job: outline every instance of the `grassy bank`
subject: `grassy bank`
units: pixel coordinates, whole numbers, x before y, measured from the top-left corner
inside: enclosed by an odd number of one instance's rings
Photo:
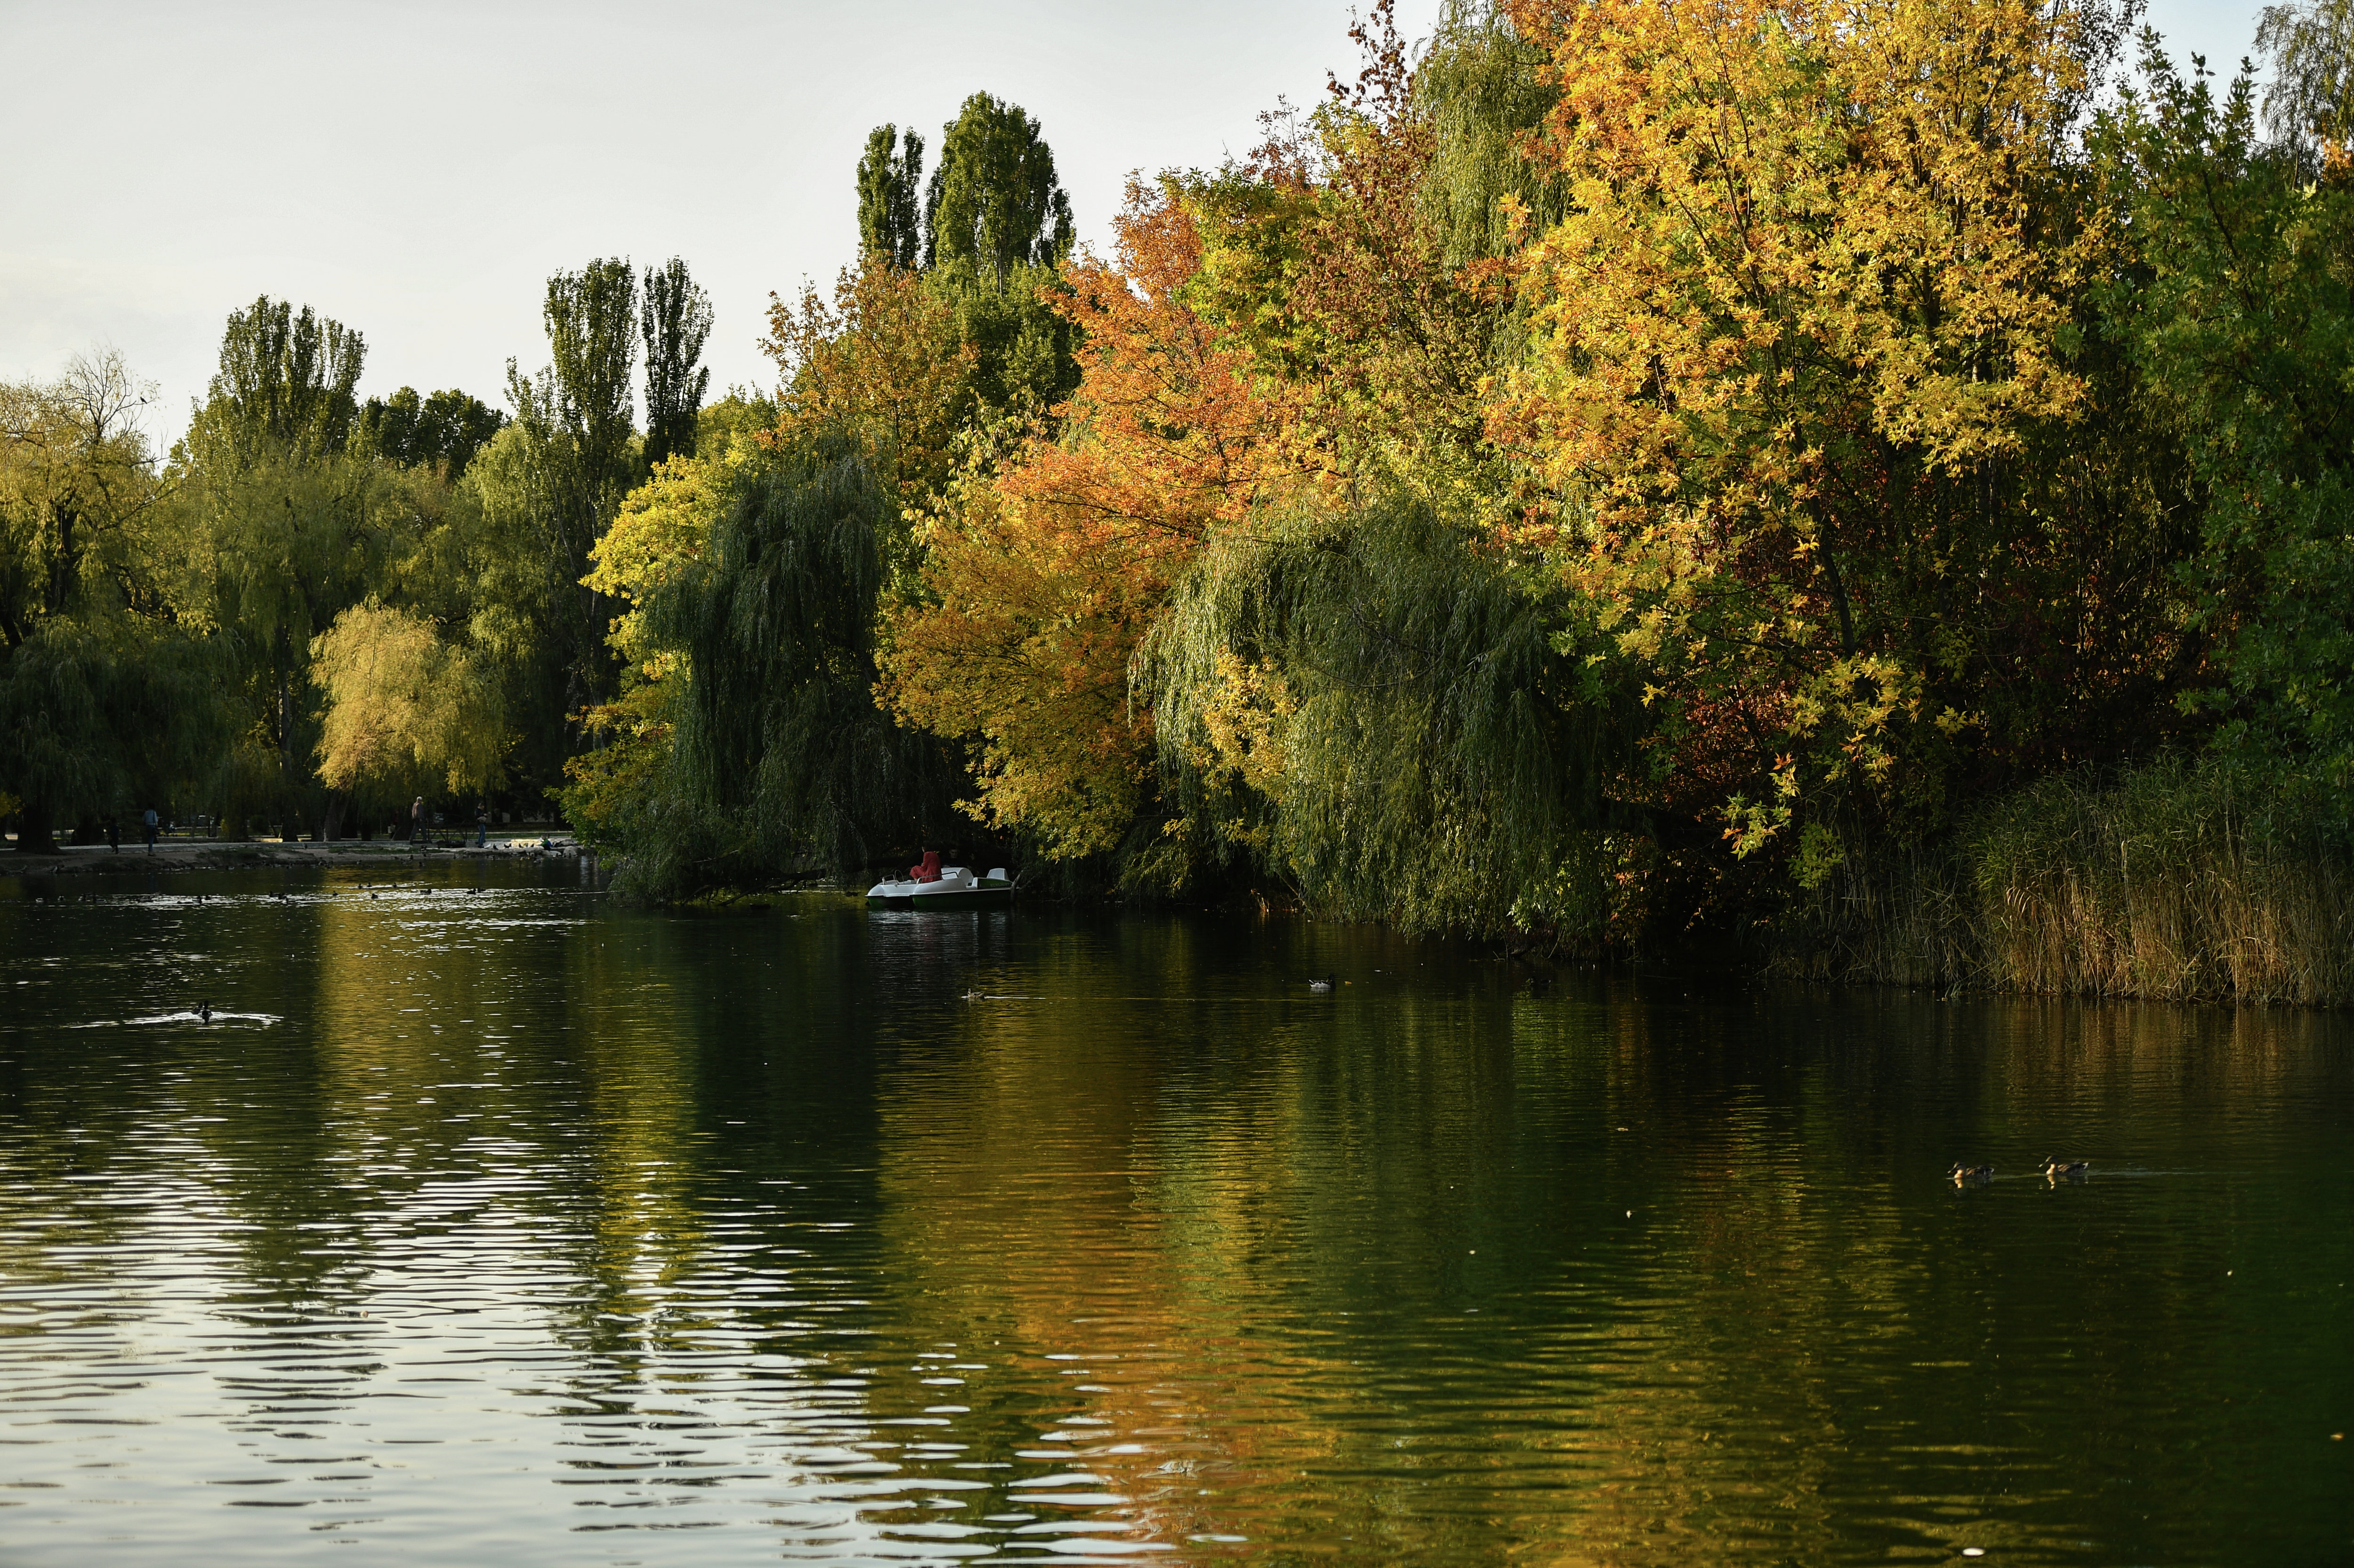
[[[1808,905],[1781,923],[1770,969],[1782,977],[2168,1000],[2338,1005],[2354,1001],[2354,835],[2343,795],[2313,780],[2241,764],[2157,763],[2106,785],[2078,778],[2055,779],[1983,808],[1946,847],[1895,853],[1852,853]]]

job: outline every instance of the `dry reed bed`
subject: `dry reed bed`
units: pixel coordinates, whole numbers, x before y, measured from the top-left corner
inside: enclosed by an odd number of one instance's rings
[[[1944,851],[1849,859],[1772,967],[1793,977],[2163,1000],[2333,1005],[2354,1001],[2354,841],[2338,795],[2310,781],[2218,761],[2194,766],[2158,763],[2104,788],[2078,779],[2052,779],[1987,809]]]

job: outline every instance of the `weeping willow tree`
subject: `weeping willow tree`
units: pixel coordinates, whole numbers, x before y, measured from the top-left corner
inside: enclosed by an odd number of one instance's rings
[[[1604,874],[1606,782],[1627,768],[1638,713],[1575,633],[1580,610],[1559,591],[1521,572],[1410,494],[1395,493],[1338,521],[1310,519],[1227,535],[1210,551],[1140,657],[1139,677],[1158,712],[1167,792],[1184,810],[1182,836],[1196,853],[1258,867],[1290,883],[1306,905],[1344,917],[1481,933],[1542,926],[1576,934],[1596,930],[1609,909]]]
[[[1525,233],[1542,232],[1566,214],[1571,202],[1566,180],[1530,161],[1525,149],[1558,100],[1558,90],[1544,75],[1548,58],[1542,47],[1522,36],[1496,5],[1480,0],[1450,0],[1411,79],[1410,111],[1430,130],[1430,152],[1418,193],[1423,216],[1439,230],[1447,263],[1460,267],[1513,253]]]
[[[1485,386],[1526,346],[1526,318],[1491,265],[1566,207],[1564,183],[1524,155],[1556,100],[1543,55],[1492,4],[1450,4],[1428,48],[1414,59],[1384,5],[1359,29],[1370,61],[1356,88],[1262,154],[1268,184],[1253,193],[1207,192],[1214,254],[1205,291],[1220,319],[1270,372],[1307,381],[1352,482],[1289,514],[1218,531],[1137,660],[1138,697],[1154,711],[1166,793],[1182,811],[1144,868],[1172,883],[1204,859],[1283,879],[1310,908],[1419,929],[1595,931],[1607,919],[1608,789],[1628,774],[1640,709],[1623,694],[1577,596],[1485,543],[1516,469],[1483,430]]]
[[[19,848],[51,849],[48,815],[32,809],[58,802],[90,818],[105,813],[131,818],[150,806],[168,814],[190,799],[190,784],[217,749],[227,726],[220,701],[218,645],[181,626],[128,614],[46,617],[0,666],[0,785],[27,803]]]
[[[689,673],[674,703],[673,740],[661,788],[644,800],[628,832],[631,883],[642,894],[668,897],[720,883],[754,881],[794,871],[849,871],[932,834],[951,834],[949,806],[961,776],[940,741],[897,726],[875,705],[876,607],[907,529],[893,491],[847,442],[822,439],[740,485],[705,553],[663,586],[643,607],[648,641],[676,652]]]
[[[504,782],[504,758],[512,745],[495,668],[482,652],[446,641],[424,616],[372,602],[345,610],[311,645],[313,683],[324,697],[317,751],[319,777],[332,789],[349,792],[365,807],[398,806],[412,790],[484,791]]]

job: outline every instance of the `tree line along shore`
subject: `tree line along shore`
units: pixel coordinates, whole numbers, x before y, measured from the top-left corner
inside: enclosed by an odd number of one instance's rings
[[[512,359],[498,406],[459,390],[361,397],[364,336],[312,308],[264,297],[229,315],[209,393],[168,453],[151,448],[131,366],[94,353],[56,380],[0,386],[0,803],[27,852],[151,806],[333,840],[433,807],[560,817],[636,896],[666,901],[909,862],[928,845],[1028,865],[1034,890],[1267,907],[1492,938],[1590,960],[1693,957],[1787,978],[2326,1004],[2354,1000],[2354,21],[2346,0],[2268,9],[2256,40],[2269,85],[2173,58],[2117,0],[1888,0],[1877,5],[1506,0],[1451,5],[1428,40],[1402,39],[1384,4],[1352,29],[1363,68],[1310,108],[1276,105],[1247,155],[1129,181],[1108,256],[1081,251],[1044,129],[1019,107],[977,92],[938,140],[884,124],[855,167],[861,260],[832,283],[770,297],[771,389],[709,387],[710,301],[685,264],[598,260],[548,280],[544,367]]]

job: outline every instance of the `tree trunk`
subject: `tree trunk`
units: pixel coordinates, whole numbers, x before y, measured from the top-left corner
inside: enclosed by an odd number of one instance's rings
[[[348,801],[348,793],[340,789],[329,790],[320,832],[320,841],[328,842],[336,842],[342,837],[342,823]]]

